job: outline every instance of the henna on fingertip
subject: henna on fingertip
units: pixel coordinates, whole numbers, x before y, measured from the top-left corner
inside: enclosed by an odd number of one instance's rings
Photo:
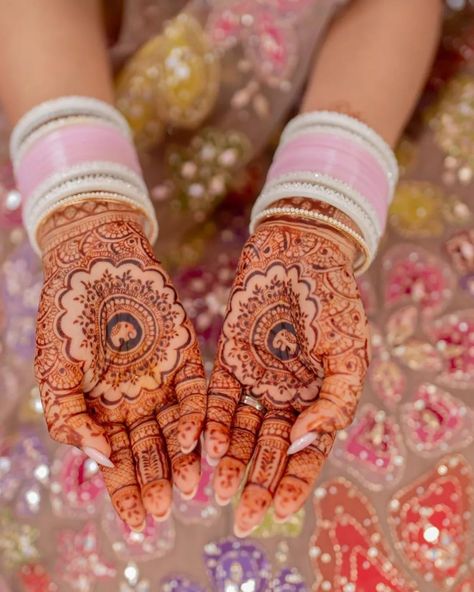
[[[172,499],[171,478],[175,475],[185,493],[190,494],[199,480],[199,461],[194,454],[191,460],[169,455],[170,442],[186,450],[196,450],[205,415],[206,393],[204,371],[195,333],[168,275],[154,256],[152,248],[143,231],[143,215],[125,205],[111,201],[96,201],[90,200],[56,211],[41,226],[38,236],[43,252],[44,282],[39,309],[35,366],[47,422],[51,435],[59,441],[85,448],[99,463],[114,506],[122,519],[133,529],[141,529],[148,511],[159,521],[167,517]],[[164,437],[156,415],[171,405],[179,411],[172,436]]]

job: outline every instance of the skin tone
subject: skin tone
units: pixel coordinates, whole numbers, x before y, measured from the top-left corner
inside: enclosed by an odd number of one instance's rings
[[[59,211],[51,216],[39,232],[45,278],[38,311],[35,368],[50,435],[59,442],[102,452],[111,461],[101,469],[113,503],[120,516],[134,529],[141,529],[147,511],[158,521],[165,519],[171,510],[172,495],[171,478],[186,498],[192,496],[198,484],[200,473],[200,449],[197,445],[205,415],[206,383],[196,336],[168,276],[154,256],[151,246],[143,233],[141,215],[115,203],[95,201],[92,194],[88,202]]]
[[[361,391],[368,361],[367,326],[352,271],[354,246],[337,231],[323,225],[273,219],[259,225],[244,248],[225,319],[209,391],[206,437],[206,452],[216,466],[214,486],[218,501],[225,505],[240,486],[248,463],[250,467],[236,511],[234,530],[238,536],[249,535],[260,523],[272,502],[277,519],[284,520],[301,507],[311,491],[338,430],[350,423]],[[301,108],[302,112],[322,109],[339,111],[358,118],[372,127],[391,145],[395,144],[418,98],[435,51],[441,22],[442,4],[441,0],[417,0],[406,2],[387,0],[353,0],[334,21],[321,47]],[[269,309],[266,300],[278,290],[269,283],[276,274],[282,283],[277,296],[292,313],[279,332],[266,325],[267,332],[255,333],[255,327],[265,319]],[[247,393],[265,405],[263,412],[238,403],[241,393]],[[312,310],[313,337],[298,326],[298,319]],[[253,316],[243,315],[260,291],[266,298],[252,308]],[[298,207],[319,208],[312,202],[297,200]],[[296,240],[301,245],[313,245],[303,254],[296,249]],[[285,349],[277,350],[273,338],[278,336]],[[296,270],[299,279],[289,280],[290,270]],[[308,299],[301,301],[304,290],[308,288]],[[218,418],[218,406],[226,412]],[[244,358],[238,354],[239,349],[248,355]]]
[[[193,332],[164,271],[153,256],[135,212],[114,206],[111,210],[59,212],[44,226],[42,238],[46,281],[41,304],[36,368],[41,387],[46,417],[54,439],[100,451],[120,470],[104,469],[104,477],[118,512],[133,528],[140,528],[147,509],[159,520],[167,515],[170,475],[180,487],[177,467],[184,465],[191,476],[181,481],[181,490],[190,494],[198,473],[196,453],[188,453],[199,431],[203,410],[201,366]],[[308,494],[334,441],[334,432],[349,423],[359,396],[368,361],[366,323],[351,271],[356,246],[332,228],[299,220],[274,219],[261,224],[243,250],[211,381],[206,442],[208,455],[219,462],[214,485],[219,500],[225,504],[241,482],[246,465],[251,464],[246,486],[236,513],[236,532],[240,535],[250,532],[263,518],[264,511],[273,501],[280,520],[299,508]],[[393,145],[409,115],[420,90],[436,44],[441,12],[441,0],[353,0],[331,27],[321,50],[301,109],[329,109],[345,112],[365,120]],[[2,51],[0,55],[0,99],[12,125],[30,108],[45,100],[71,94],[89,95],[112,103],[113,91],[100,8],[95,0],[48,0],[47,6],[38,0],[0,0]],[[133,368],[135,348],[146,350],[147,318],[154,318],[156,326],[169,318],[162,308],[142,300],[134,311],[122,310],[120,279],[127,272],[136,286],[149,278],[156,295],[171,302],[173,322],[168,322],[168,349],[173,360],[171,369],[147,358],[147,380],[133,385],[124,358]],[[96,287],[104,284],[115,288],[108,295],[121,306],[101,304],[106,318],[93,321],[87,306],[88,299],[106,295]],[[333,347],[329,319],[332,313],[353,331]],[[250,302],[259,330],[251,339],[250,311],[246,323],[235,322],[236,311]],[[291,442],[310,432],[314,433],[313,443],[289,458],[287,452]],[[240,395],[249,391],[265,405],[263,412],[237,402]],[[94,252],[79,252],[77,235],[89,235]],[[53,352],[69,352],[68,359],[54,360]],[[249,357],[244,359],[234,343],[242,344]],[[279,321],[265,313],[275,305],[277,314]],[[56,321],[48,310],[58,306]],[[77,344],[85,339],[85,353]],[[186,399],[191,409],[183,414]],[[303,328],[307,316],[311,329]],[[362,40],[360,31],[371,31]],[[353,314],[345,320],[346,308]],[[274,302],[265,309],[268,298]]]

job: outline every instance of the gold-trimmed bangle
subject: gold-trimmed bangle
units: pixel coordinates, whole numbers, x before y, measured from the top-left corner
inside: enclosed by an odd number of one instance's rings
[[[354,272],[358,275],[362,274],[369,266],[371,262],[370,251],[363,237],[347,225],[342,222],[322,213],[289,206],[287,207],[282,206],[267,208],[255,216],[254,222],[257,223],[264,219],[277,215],[283,215],[291,217],[307,219],[321,222],[338,230],[345,235],[355,241],[361,252],[361,256],[356,261],[354,267]]]

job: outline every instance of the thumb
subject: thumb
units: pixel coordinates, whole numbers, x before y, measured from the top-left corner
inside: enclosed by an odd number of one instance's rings
[[[321,389],[318,400],[302,412],[295,422],[291,431],[290,438],[292,444],[287,454],[293,454],[305,448],[315,440],[318,434],[332,432],[343,429],[351,423],[356,407],[362,391],[362,385],[358,377],[342,374],[334,374],[325,377]]]
[[[51,438],[60,443],[72,445],[82,449],[87,455],[100,464],[110,467],[114,466],[109,459],[111,453],[111,447],[105,435],[103,427],[90,416],[87,409],[83,393],[76,391],[60,394],[53,392],[49,385],[42,383],[39,388],[46,421]]]

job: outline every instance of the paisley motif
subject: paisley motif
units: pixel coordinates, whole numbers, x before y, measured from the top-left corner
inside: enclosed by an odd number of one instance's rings
[[[474,376],[474,309],[465,309],[444,316],[426,325],[425,332],[431,339],[438,353],[441,365],[440,372],[436,380],[441,384],[454,388],[468,389],[472,387]]]
[[[419,386],[415,392],[412,400],[401,407],[401,424],[405,433],[406,440],[411,449],[425,456],[431,456],[454,449],[467,446],[474,440],[474,411],[460,400],[449,393],[432,384],[426,383]]]
[[[329,458],[358,479],[367,487],[375,491],[379,491],[398,482],[402,476],[406,465],[405,451],[399,427],[393,418],[387,416],[385,412],[376,408],[368,403],[359,411],[353,424],[347,429],[340,431],[333,450]]]
[[[389,520],[396,546],[409,566],[414,570],[427,582],[443,590],[451,589],[462,565],[466,560],[470,537],[469,532],[473,498],[473,477],[472,468],[462,456],[457,455],[444,458],[438,462],[435,468],[395,494],[389,504]]]
[[[352,484],[341,477],[325,483],[315,490],[314,499],[316,529],[310,543],[309,553],[315,576],[314,592],[376,592],[380,591],[401,592],[417,592],[417,588],[394,562],[389,553],[380,524],[374,509],[369,500]]]
[[[449,266],[437,256],[418,246],[404,243],[391,248],[384,256],[382,264],[384,287],[384,300],[390,306],[405,304],[415,304],[424,316],[431,316],[441,313],[446,307],[452,297],[455,282],[453,274]]]

